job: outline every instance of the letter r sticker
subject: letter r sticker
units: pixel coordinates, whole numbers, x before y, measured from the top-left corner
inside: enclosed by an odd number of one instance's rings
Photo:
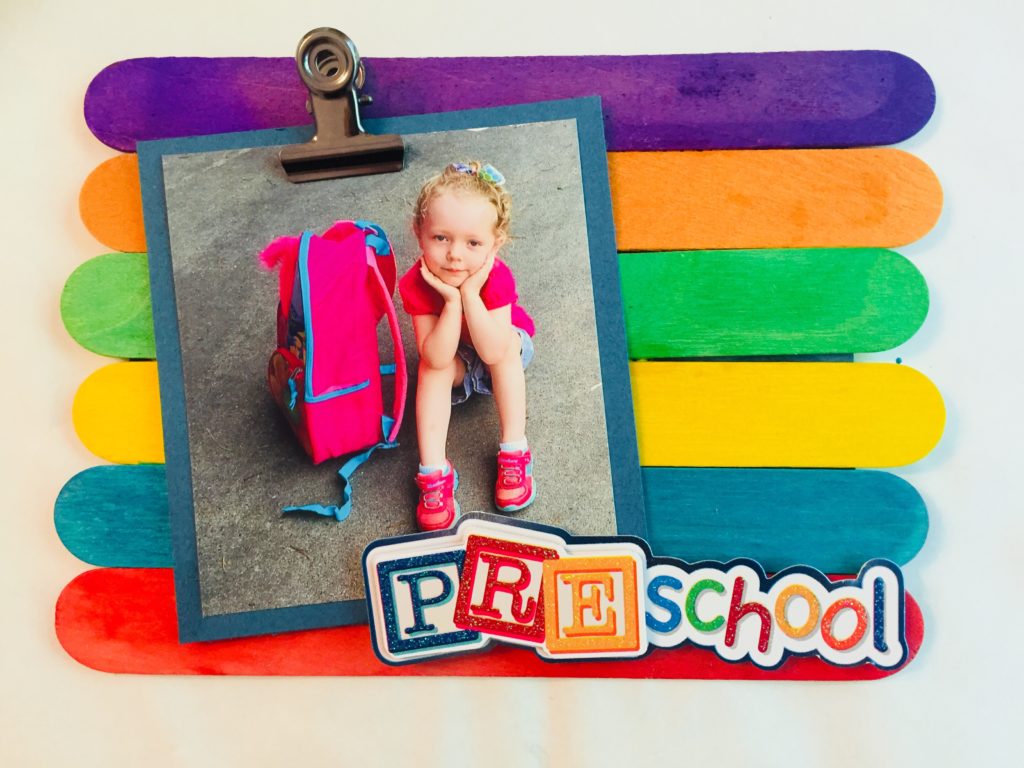
[[[558,558],[558,552],[549,548],[474,534],[468,537],[463,572],[454,620],[456,626],[502,637],[513,642],[536,644],[543,643],[545,628],[542,583],[544,563]]]

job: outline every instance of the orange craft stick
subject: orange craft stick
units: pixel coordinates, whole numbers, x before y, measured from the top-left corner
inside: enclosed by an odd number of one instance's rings
[[[847,149],[839,150],[759,150],[687,152],[625,152],[608,154],[617,242],[620,251],[691,249],[902,246],[923,237],[935,224],[942,208],[942,191],[936,176],[923,161],[905,152],[892,149]]]
[[[146,250],[142,210],[141,189],[137,156],[132,154],[116,156],[102,163],[90,173],[82,187],[79,198],[80,216],[85,226],[93,236],[107,247],[124,252],[140,252]]]
[[[613,152],[608,155],[617,244],[619,251],[821,247],[892,247],[914,242],[932,229],[942,209],[942,190],[932,170],[919,159],[903,151],[891,149],[844,149],[840,150],[742,150],[694,152]],[[106,247],[128,252],[146,251],[137,156],[121,155],[101,163],[88,177],[80,194],[80,211],[85,226]]]

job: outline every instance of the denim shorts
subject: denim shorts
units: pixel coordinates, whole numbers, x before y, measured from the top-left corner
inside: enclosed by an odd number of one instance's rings
[[[493,395],[491,378],[488,366],[482,362],[472,346],[465,344],[460,344],[457,350],[457,355],[464,361],[466,372],[461,385],[452,388],[451,399],[452,405],[458,405],[468,400],[473,393],[488,395]],[[528,367],[534,355],[534,347],[533,340],[527,332],[520,328],[513,326],[520,336],[521,342],[521,362],[524,370]]]

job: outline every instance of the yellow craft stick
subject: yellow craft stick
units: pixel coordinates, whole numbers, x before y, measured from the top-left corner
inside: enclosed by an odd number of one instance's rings
[[[940,394],[925,376],[905,366],[890,364],[848,363],[662,363],[641,362],[630,364],[641,461],[646,466],[888,467],[909,464],[927,455],[941,436],[946,415]],[[163,462],[163,447],[156,365],[152,362],[120,362],[101,368],[84,382],[75,399],[74,422],[83,443],[98,456],[120,463]]]
[[[741,150],[690,152],[624,152],[608,154],[617,244],[620,251],[744,248],[845,247],[892,247],[916,241],[933,227],[942,208],[942,190],[932,170],[919,159],[901,150],[875,148],[831,150]],[[136,155],[121,155],[104,162],[88,177],[79,197],[82,222],[99,241],[113,249],[131,252],[146,251]]]
[[[164,461],[164,453],[158,379],[156,362],[120,362],[105,366],[92,373],[79,388],[74,399],[72,413],[75,430],[85,446],[98,456],[111,462],[128,464],[143,463],[160,463]]]
[[[909,464],[924,457],[937,443],[944,428],[945,408],[937,388],[922,374],[906,366],[891,364],[849,363],[648,363],[632,363],[631,372],[641,463],[648,466],[894,467]]]

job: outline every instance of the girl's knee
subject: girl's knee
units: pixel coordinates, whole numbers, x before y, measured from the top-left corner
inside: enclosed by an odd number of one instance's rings
[[[460,357],[456,356],[449,365],[442,368],[431,367],[421,359],[419,363],[418,374],[420,385],[435,383],[451,388],[461,384],[465,375],[466,369],[465,364]]]
[[[520,333],[513,328],[511,330],[512,338],[503,357],[498,363],[511,368],[521,368],[522,340]]]
[[[489,368],[492,378],[496,378],[500,379],[512,376],[518,377],[523,374],[521,358],[522,342],[519,332],[512,330],[514,337],[502,358]]]

